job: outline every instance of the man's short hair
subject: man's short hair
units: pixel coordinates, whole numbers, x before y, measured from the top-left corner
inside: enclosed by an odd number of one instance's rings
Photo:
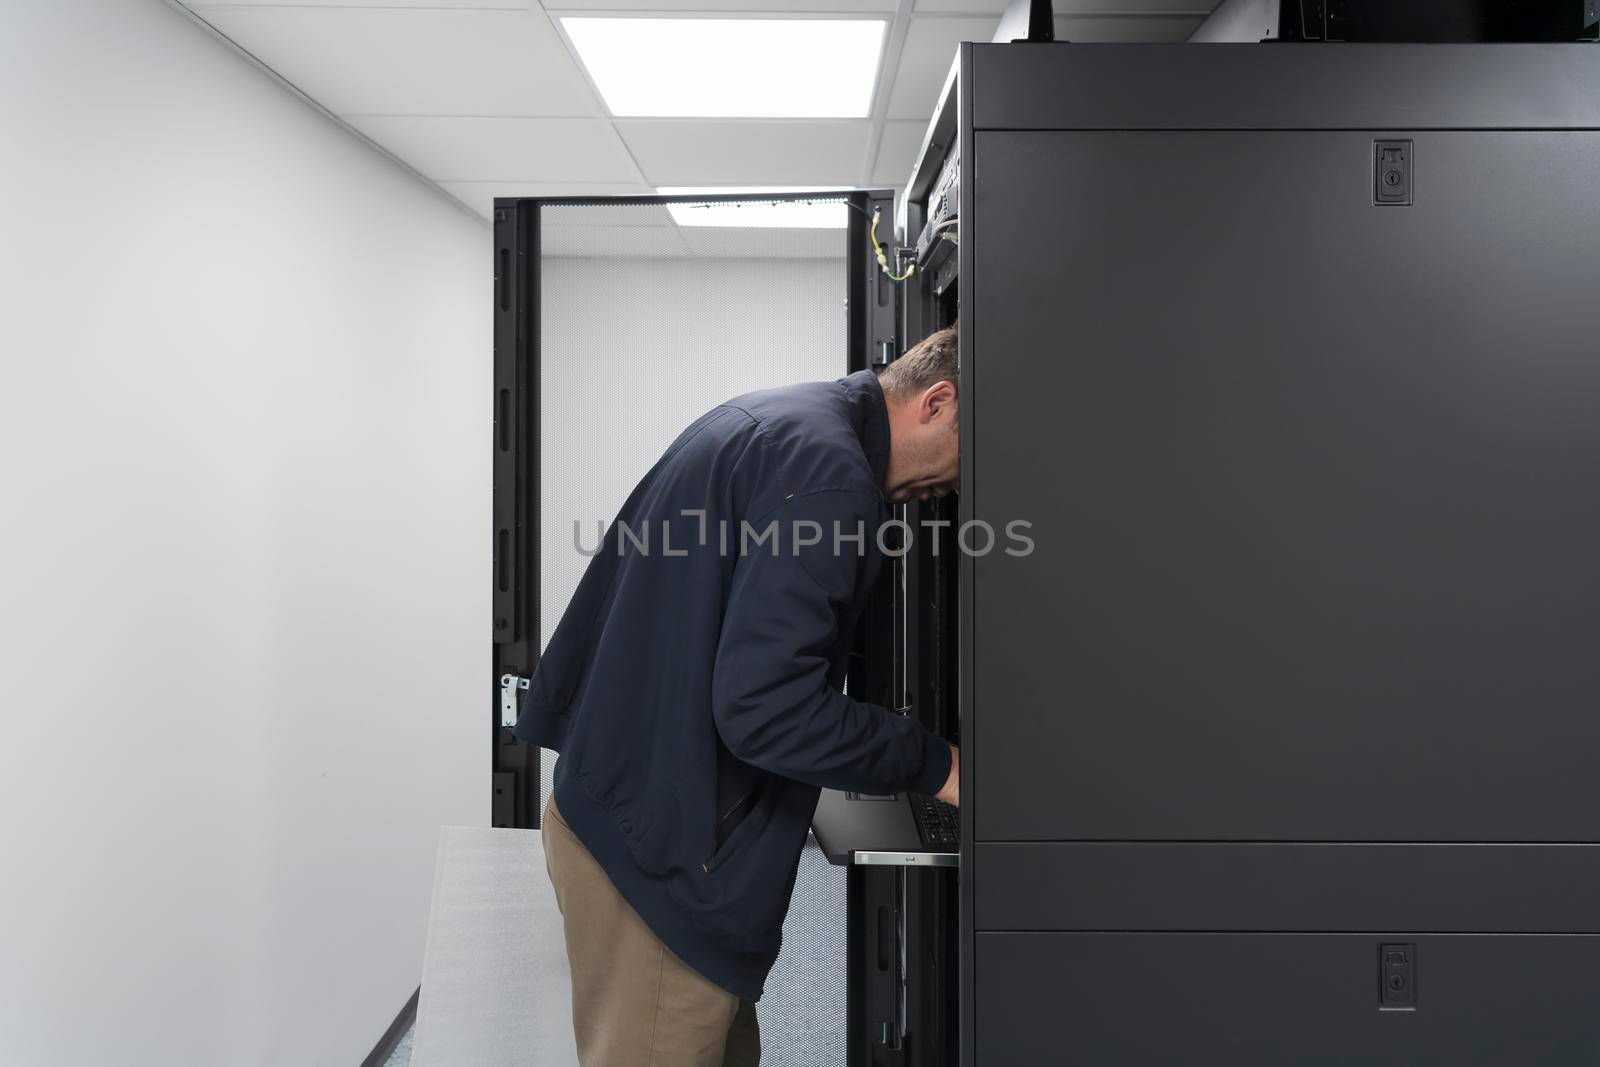
[[[948,380],[959,388],[958,339],[958,324],[954,324],[928,336],[898,359],[890,363],[879,375],[879,382],[886,395],[901,399],[916,396],[941,381]]]

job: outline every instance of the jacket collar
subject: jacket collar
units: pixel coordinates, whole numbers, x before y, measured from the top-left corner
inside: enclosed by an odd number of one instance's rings
[[[890,434],[886,402],[875,372],[869,369],[855,372],[840,380],[849,410],[852,424],[872,471],[876,484],[881,491],[887,471],[890,451]]]

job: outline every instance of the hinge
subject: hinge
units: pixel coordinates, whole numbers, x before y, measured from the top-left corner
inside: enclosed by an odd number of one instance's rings
[[[518,701],[520,691],[527,690],[530,686],[530,679],[506,673],[501,679],[501,708],[500,723],[501,727],[510,728],[516,725],[518,718]]]

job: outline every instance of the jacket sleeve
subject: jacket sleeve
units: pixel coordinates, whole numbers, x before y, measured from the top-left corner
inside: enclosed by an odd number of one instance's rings
[[[712,685],[713,715],[721,739],[736,758],[772,773],[825,788],[866,792],[916,791],[933,795],[944,785],[952,762],[948,745],[912,719],[876,705],[854,700],[828,685],[829,655],[848,630],[857,579],[867,564],[854,541],[834,540],[835,522],[843,537],[853,537],[862,523],[868,540],[877,534],[867,515],[877,511],[860,493],[829,491],[802,496],[776,509],[755,528],[759,534],[769,520],[777,520],[777,552],[769,545],[747,545],[736,563],[717,648]],[[820,529],[819,544],[800,544],[815,534]]]

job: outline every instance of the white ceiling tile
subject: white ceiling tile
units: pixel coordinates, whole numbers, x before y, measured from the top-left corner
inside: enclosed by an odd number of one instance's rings
[[[811,121],[617,120],[616,125],[647,179],[654,186],[735,185],[779,185],[853,187],[860,173],[870,123],[865,120]]]
[[[1119,17],[1087,16],[1057,16],[1054,21],[1057,41],[1088,43],[1184,42],[1203,20],[1200,16],[1157,17],[1151,16]]]
[[[903,187],[909,176],[928,123],[914,120],[885,122],[872,175],[872,185],[897,190]]]
[[[1057,14],[1116,15],[1152,14],[1157,15],[1179,14],[1205,16],[1216,6],[1217,0],[1054,0],[1053,9]],[[918,13],[1000,14],[1008,7],[1007,0],[915,0],[914,10]]]
[[[278,7],[252,6],[199,11],[214,27],[335,114],[599,116],[599,102],[546,16],[531,11]]]
[[[435,181],[634,183],[639,178],[623,147],[608,123],[602,120],[564,119],[392,116],[356,116],[347,120],[351,125]]]
[[[642,184],[610,184],[502,182],[494,181],[448,181],[436,183],[448,193],[485,218],[492,217],[493,202],[496,197],[611,196],[616,195],[649,195],[653,190]]]
[[[910,23],[889,102],[888,117],[892,119],[928,119],[937,104],[938,93],[955,58],[959,43],[963,41],[988,42],[998,24],[998,18],[915,17]]]

